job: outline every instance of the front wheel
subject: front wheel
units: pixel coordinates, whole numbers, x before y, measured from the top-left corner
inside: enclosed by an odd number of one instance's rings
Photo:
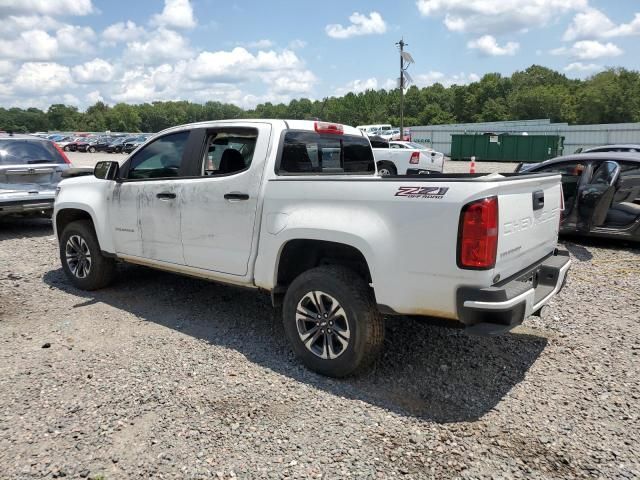
[[[88,221],[82,220],[69,223],[64,229],[60,239],[60,259],[65,273],[74,286],[83,290],[96,290],[104,287],[111,283],[116,273],[115,261],[102,255],[92,224]]]
[[[295,279],[289,287],[284,299],[283,312],[284,330],[295,353],[307,367],[321,374],[332,377],[344,377],[361,371],[374,361],[382,347],[384,336],[384,325],[383,318],[377,308],[372,291],[367,282],[354,272],[341,266],[321,266],[303,273]]]
[[[66,152],[70,151],[70,147],[68,146],[64,146],[63,150]]]
[[[389,162],[381,162],[377,165],[378,169],[378,174],[381,176],[389,176],[396,175],[397,171],[396,166]]]
[[[89,153],[94,153],[96,152],[96,148],[94,147],[89,147],[88,150]]]

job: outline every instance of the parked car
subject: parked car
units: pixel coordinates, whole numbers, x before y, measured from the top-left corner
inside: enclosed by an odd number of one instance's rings
[[[11,215],[41,215],[50,216],[53,209],[55,192],[62,175],[69,167],[69,160],[60,148],[53,142],[42,138],[26,135],[0,135],[0,217]]]
[[[561,225],[561,233],[566,233],[640,241],[640,153],[614,152],[596,152],[575,154],[556,158],[537,164],[520,164],[516,171],[520,173],[560,173],[562,177],[565,208]]]
[[[640,152],[640,144],[613,144],[609,145],[605,145],[582,150],[575,153],[587,153],[610,152]]]
[[[106,146],[105,151],[108,153],[121,153],[124,143],[132,140],[136,137],[118,137],[114,139]]]
[[[94,152],[106,151],[106,150],[110,144],[110,139],[102,138],[104,139],[94,138],[87,141],[78,143],[77,147],[78,151],[83,152],[96,153]]]
[[[419,174],[442,173],[444,166],[444,154],[437,152],[428,150],[424,148],[405,148],[404,142],[388,142],[382,137],[370,137],[378,172],[381,176],[400,175],[414,175]]]
[[[377,177],[374,154],[366,134],[350,126],[299,120],[232,120],[198,123],[171,128],[154,136],[120,165],[115,161],[97,162],[93,175],[63,180],[55,202],[54,222],[62,265],[71,284],[89,291],[108,285],[114,277],[117,259],[270,293],[275,306],[282,306],[284,331],[296,354],[309,368],[326,375],[341,377],[359,371],[374,359],[383,346],[383,315],[426,315],[443,317],[476,333],[506,332],[540,309],[561,289],[571,260],[556,247],[562,197],[559,174],[543,174],[484,177],[469,175],[403,178]],[[517,229],[517,223],[535,216],[539,220]]]
[[[124,143],[122,147],[122,153],[130,153],[141,145],[146,141],[148,137],[143,135],[135,137],[133,140],[130,140]]]
[[[76,151],[78,142],[84,141],[84,137],[66,137],[61,141],[55,143],[66,152],[71,151]]]

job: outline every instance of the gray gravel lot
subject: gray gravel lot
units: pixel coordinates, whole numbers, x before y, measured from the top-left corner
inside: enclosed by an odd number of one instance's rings
[[[88,293],[70,287],[61,269],[50,222],[42,220],[13,220],[0,223],[0,478],[319,478],[639,478],[640,410],[640,250],[616,243],[563,240],[574,260],[568,283],[543,319],[533,317],[508,336],[474,337],[407,318],[388,319],[384,356],[361,377],[343,380],[326,379],[304,369],[293,357],[267,296],[135,266],[121,265],[118,281],[109,289]]]

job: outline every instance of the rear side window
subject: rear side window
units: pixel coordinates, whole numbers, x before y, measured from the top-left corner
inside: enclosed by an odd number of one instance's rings
[[[0,165],[8,165],[31,164],[45,163],[62,164],[66,162],[58,152],[52,142],[38,140],[20,139],[13,140],[0,140]]]
[[[282,174],[373,174],[375,170],[375,163],[371,147],[367,139],[363,137],[347,135],[320,134],[313,132],[289,131],[285,135],[281,156],[277,173]]]

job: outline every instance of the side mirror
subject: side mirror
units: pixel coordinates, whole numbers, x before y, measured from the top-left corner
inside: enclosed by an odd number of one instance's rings
[[[114,161],[101,161],[97,162],[94,168],[94,176],[97,178],[107,180],[115,180],[118,178],[119,170],[119,166],[118,162]]]

